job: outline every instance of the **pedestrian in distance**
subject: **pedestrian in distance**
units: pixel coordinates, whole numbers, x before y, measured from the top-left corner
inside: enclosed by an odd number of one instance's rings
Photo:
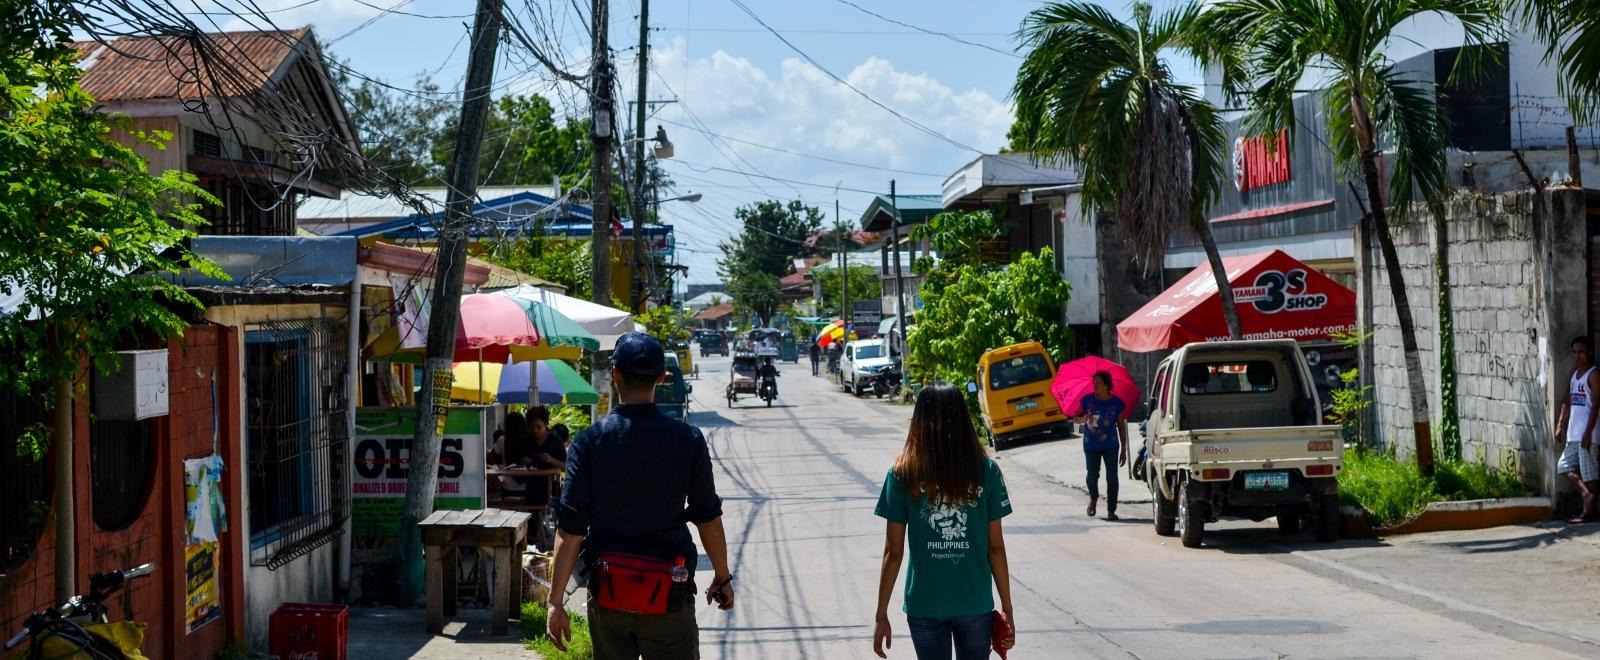
[[[1085,515],[1095,517],[1100,493],[1099,484],[1102,466],[1105,474],[1107,507],[1106,521],[1119,521],[1116,510],[1119,487],[1118,467],[1127,464],[1127,429],[1123,419],[1127,405],[1112,392],[1112,377],[1108,371],[1098,371],[1093,374],[1094,391],[1081,399],[1082,413],[1073,420],[1082,426],[1082,439],[1087,468],[1086,481],[1090,501]]]
[[[887,612],[892,592],[909,545],[904,604],[912,645],[919,660],[942,660],[954,657],[958,660],[988,658],[991,647],[1009,649],[1014,643],[1010,582],[1001,519],[1013,511],[1000,467],[986,455],[970,419],[963,394],[949,383],[935,383],[923,388],[918,395],[905,445],[889,470],[874,513],[888,521],[877,603],[873,650],[880,658],[891,645],[891,626]],[[996,613],[991,583],[1000,596],[1000,613]],[[1003,638],[996,639],[997,618]]]
[[[821,359],[821,350],[815,342],[811,342],[809,348],[809,354],[813,377],[819,375]]]
[[[1557,468],[1576,488],[1582,499],[1582,511],[1580,515],[1567,521],[1572,524],[1591,522],[1597,518],[1597,496],[1600,492],[1600,463],[1597,459],[1595,442],[1597,422],[1600,418],[1595,409],[1595,393],[1600,391],[1600,373],[1595,369],[1593,341],[1585,335],[1572,339],[1571,346],[1575,367],[1569,378],[1569,396],[1561,407],[1556,424],[1556,445],[1562,452]]]
[[[720,500],[716,493],[708,447],[700,429],[663,416],[653,402],[655,390],[666,374],[662,344],[646,333],[632,332],[619,337],[612,355],[612,382],[620,403],[611,413],[575,437],[567,451],[564,487],[555,508],[557,527],[547,608],[547,636],[558,649],[565,650],[572,633],[565,602],[567,583],[581,564],[589,588],[588,615],[595,658],[697,658],[698,634],[694,604],[698,555],[687,524],[695,524],[713,573],[704,597],[726,611],[735,605]]]

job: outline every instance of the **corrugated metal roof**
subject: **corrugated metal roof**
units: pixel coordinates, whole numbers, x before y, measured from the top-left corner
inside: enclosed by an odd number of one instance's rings
[[[194,75],[189,69],[200,67],[193,43],[179,37],[121,37],[106,44],[94,41],[76,42],[71,46],[84,55],[79,64],[84,70],[81,82],[82,89],[101,102],[243,96],[258,90],[295,55],[311,28],[302,27],[288,31],[253,31],[206,33],[201,38],[212,40],[222,61],[215,64],[229,68],[237,75],[219,80]]]
[[[338,199],[307,198],[296,208],[296,217],[304,224],[317,225],[335,232],[356,227],[330,229],[346,220],[384,221],[416,215],[416,209],[405,205],[393,196],[380,196],[347,191]],[[529,192],[549,197],[554,195],[553,186],[485,186],[478,188],[478,200],[491,200],[520,193]],[[425,199],[431,213],[441,212],[447,194],[445,187],[420,187],[413,190]]]
[[[337,237],[199,236],[191,239],[191,249],[195,255],[212,261],[228,276],[228,280],[218,280],[194,271],[186,271],[170,278],[180,286],[274,287],[317,286],[341,286],[349,284],[354,278],[357,266],[357,242],[354,238]]]

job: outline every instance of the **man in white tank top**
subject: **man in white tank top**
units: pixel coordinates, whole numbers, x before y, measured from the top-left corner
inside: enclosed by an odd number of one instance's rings
[[[1573,524],[1595,521],[1597,517],[1597,496],[1600,492],[1600,463],[1596,457],[1595,429],[1600,417],[1595,396],[1600,393],[1600,370],[1595,369],[1593,343],[1587,336],[1579,336],[1572,341],[1572,352],[1576,366],[1569,380],[1569,396],[1561,407],[1556,426],[1556,443],[1563,451],[1556,470],[1568,479],[1582,496],[1583,508],[1581,516],[1568,521]]]

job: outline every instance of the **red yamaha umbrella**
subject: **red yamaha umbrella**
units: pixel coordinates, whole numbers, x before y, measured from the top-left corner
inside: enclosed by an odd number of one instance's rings
[[[1352,330],[1356,316],[1355,292],[1281,251],[1271,251],[1223,259],[1223,266],[1234,295],[1244,339],[1292,338],[1302,342],[1327,341],[1333,333]],[[1145,352],[1177,348],[1192,342],[1227,340],[1229,334],[1222,311],[1222,303],[1211,268],[1203,264],[1117,325],[1118,349]]]
[[[1066,416],[1074,417],[1082,413],[1081,399],[1094,392],[1093,375],[1100,371],[1107,371],[1111,376],[1113,394],[1124,402],[1123,419],[1127,418],[1129,414],[1138,404],[1140,392],[1127,370],[1123,366],[1096,356],[1088,356],[1061,365],[1051,385],[1051,392]]]

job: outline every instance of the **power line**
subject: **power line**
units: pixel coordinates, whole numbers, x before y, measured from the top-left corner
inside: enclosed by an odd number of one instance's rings
[[[963,39],[953,34],[931,30],[882,15],[866,8],[849,0],[836,0],[839,2],[854,8],[859,11],[887,22],[909,28],[917,32],[932,36],[938,36],[959,43],[984,49],[1002,55],[1018,59],[1023,57],[1013,52],[1007,51],[987,45]]]
[[[749,176],[756,176],[788,184],[809,186],[813,187],[846,191],[875,195],[883,195],[883,191],[877,191],[841,186],[834,184],[823,184],[771,176],[746,173],[722,167],[693,163],[679,159],[674,159],[674,161],[692,169],[703,173],[708,170],[724,172]]]
[[[926,177],[946,178],[948,175],[897,169],[872,165],[810,154],[792,150],[713,133],[685,124],[664,119],[658,119],[659,122],[698,132],[727,141],[804,158],[884,172]]]
[[[930,136],[962,149],[980,154],[984,152],[947,136],[914,120],[886,105],[870,95],[849,83],[823,66],[807,53],[796,46],[780,33],[765,22],[741,0],[729,0],[735,5],[793,51],[830,78],[859,95],[874,105],[891,114],[904,123]]]

